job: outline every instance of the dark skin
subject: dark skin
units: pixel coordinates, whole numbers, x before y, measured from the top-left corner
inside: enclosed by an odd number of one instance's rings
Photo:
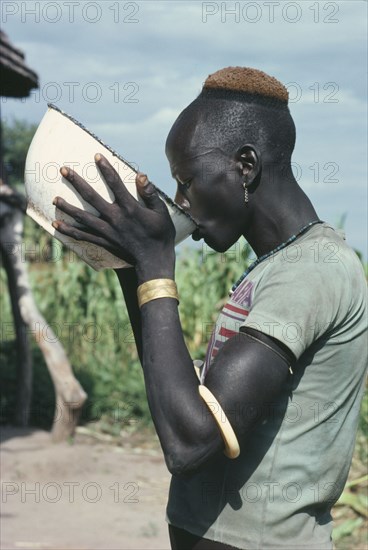
[[[137,286],[149,280],[160,278],[175,278],[174,228],[166,208],[145,176],[139,173],[135,182],[146,207],[138,203],[126,189],[114,169],[102,155],[96,155],[95,161],[104,179],[115,195],[115,202],[109,205],[74,171],[65,167],[60,170],[81,196],[98,210],[100,217],[85,213],[56,196],[55,205],[78,221],[78,228],[63,222],[55,222],[54,226],[61,232],[73,238],[98,244],[135,266],[131,269],[116,270],[125,297],[143,369],[148,400],[152,416],[170,472],[177,475],[194,471],[225,448],[216,423],[198,392],[198,380],[183,337],[176,299],[165,298],[149,301],[139,311],[136,295]],[[274,170],[271,185],[261,167],[268,159],[252,144],[241,145],[230,155],[219,148],[211,149],[195,142],[190,135],[184,144],[181,137],[171,136],[167,143],[166,151],[173,175],[177,182],[176,202],[189,211],[200,227],[194,234],[195,239],[203,238],[216,251],[225,251],[243,235],[258,255],[267,253],[317,217],[315,210],[292,176],[292,172]],[[251,403],[257,412],[276,398],[286,382],[293,359],[283,345],[267,335],[251,329],[247,329],[227,341],[220,350],[206,376],[206,385],[216,397],[231,422],[242,449],[246,446],[247,436],[260,416],[231,414],[239,403]],[[244,180],[249,186],[250,196],[248,205],[244,204]],[[277,202],[273,191],[277,184]]]

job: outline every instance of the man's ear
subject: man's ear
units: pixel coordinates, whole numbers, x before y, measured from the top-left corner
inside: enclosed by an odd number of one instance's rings
[[[243,178],[246,185],[248,187],[256,180],[261,171],[261,156],[254,146],[246,144],[237,150],[236,155],[236,159],[239,164],[239,168],[241,169]]]

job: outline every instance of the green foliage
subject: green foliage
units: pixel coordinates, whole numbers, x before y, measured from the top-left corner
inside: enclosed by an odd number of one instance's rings
[[[1,121],[2,143],[2,149],[3,159],[9,185],[16,188],[20,192],[24,193],[24,175],[26,158],[28,150],[38,125],[15,119],[14,119],[10,123],[3,120]],[[36,250],[41,253],[44,261],[49,260],[52,252],[52,237],[39,226],[30,218],[26,216],[24,220],[26,240],[24,244],[25,256],[28,261],[35,261]],[[37,257],[36,261],[40,261]]]
[[[115,273],[111,271],[96,272],[80,261],[68,255],[68,260],[64,258],[52,264],[33,265],[30,274],[35,299],[39,308],[64,346],[76,375],[89,395],[88,401],[83,413],[82,421],[103,421],[108,423],[114,432],[123,425],[150,421],[142,375],[125,306]],[[46,369],[42,358],[35,353],[37,347],[34,343],[34,364],[42,364],[42,368]],[[42,337],[46,339],[50,337],[46,327],[39,327]],[[48,418],[52,419],[53,409],[47,411]],[[53,393],[48,385],[44,392]],[[9,311],[8,305],[2,310]]]
[[[52,381],[43,359],[42,353],[35,343],[32,347],[33,367],[32,401],[30,415],[30,424],[47,430],[51,428],[52,424],[55,405],[55,399]],[[3,341],[0,351],[0,385],[1,389],[0,398],[0,424],[12,423],[15,413],[17,380],[16,365],[16,350],[13,339],[8,341]]]
[[[349,518],[343,523],[334,529],[333,534],[333,539],[335,543],[341,539],[351,536],[357,528],[361,527],[364,522],[363,518],[359,517],[357,518]],[[341,550],[345,550],[348,548],[344,545],[345,546],[338,546]],[[350,545],[349,548],[353,548]],[[365,547],[361,547],[362,549]],[[357,548],[359,547],[354,547]]]
[[[360,415],[359,427],[357,437],[356,447],[358,454],[359,460],[364,464],[368,464],[368,392],[366,392],[363,398]]]
[[[206,351],[207,344],[219,311],[226,301],[231,287],[250,263],[251,249],[242,238],[225,253],[221,254],[216,254],[204,244],[201,249],[194,250],[186,248],[179,254],[176,271],[176,280],[181,300],[179,310],[184,336],[190,352],[195,355],[194,359],[203,359]]]
[[[366,392],[363,399],[353,461],[348,480],[346,484],[343,492],[336,504],[333,511],[334,521],[335,525],[333,533],[333,539],[337,550],[344,550],[360,548],[366,548],[368,512],[368,478],[366,466],[367,465],[368,453],[367,443],[368,439],[368,393]],[[361,541],[365,541],[363,545]]]
[[[26,154],[34,134],[37,128],[37,124],[32,124],[24,121],[13,119],[11,123],[2,120],[2,130],[3,156],[4,162],[7,172],[10,185],[15,186],[23,183],[24,179],[24,173]]]

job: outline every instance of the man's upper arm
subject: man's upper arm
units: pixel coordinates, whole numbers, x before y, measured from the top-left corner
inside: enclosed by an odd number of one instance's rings
[[[339,271],[339,265],[324,263],[317,264],[305,253],[299,262],[292,265],[280,262],[266,269],[265,275],[256,286],[249,314],[242,325],[241,330],[253,329],[270,337],[284,347],[298,359],[310,345],[325,333],[335,321],[342,297],[341,273]]]
[[[245,436],[253,427],[256,421],[263,416],[269,408],[269,404],[275,400],[284,387],[290,373],[289,369],[294,363],[293,358],[272,339],[264,335],[257,335],[255,331],[242,331],[237,335],[232,337],[223,345],[213,362],[206,376],[205,384],[217,399],[237,435],[240,445]]]

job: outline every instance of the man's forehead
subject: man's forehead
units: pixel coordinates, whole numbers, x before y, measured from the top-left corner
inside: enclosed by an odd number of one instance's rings
[[[222,143],[222,138],[218,135],[214,135],[213,129],[208,127],[209,111],[192,104],[180,114],[174,123],[168,135],[166,143],[166,153],[173,174],[180,169],[188,169],[202,160],[202,158],[204,163],[210,155],[214,155],[225,154],[221,147]]]
[[[178,151],[185,153],[186,157],[190,157],[199,153],[205,152],[213,146],[206,130],[206,123],[204,113],[197,109],[187,108],[180,114],[174,123],[168,135],[166,142],[166,151],[169,157],[176,156]]]
[[[173,152],[169,159],[172,172],[175,173],[181,169],[189,168],[194,163],[201,163],[202,159],[205,162],[211,154],[216,156],[225,154],[223,150],[219,148],[203,147],[197,147],[192,150],[178,150]]]

